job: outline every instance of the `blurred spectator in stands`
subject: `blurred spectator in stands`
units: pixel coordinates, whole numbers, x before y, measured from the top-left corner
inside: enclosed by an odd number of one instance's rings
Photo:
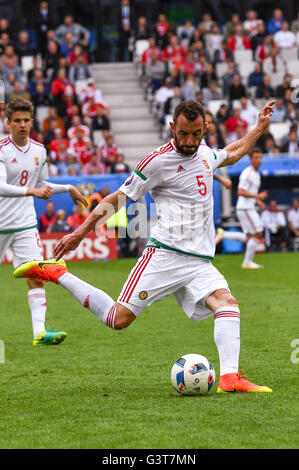
[[[186,59],[182,62],[181,66],[183,67],[183,71],[185,75],[190,74],[195,75],[196,69],[196,63],[194,59],[193,52],[189,50],[187,53],[187,55]]]
[[[55,120],[59,128],[61,129],[63,135],[64,133],[64,127],[63,120],[62,118],[58,116],[57,111],[55,107],[51,106],[49,109],[48,115],[44,120],[42,126],[43,132],[47,132],[50,126],[51,121],[54,120]]]
[[[264,23],[263,21],[257,25],[257,31],[255,35],[251,38],[251,47],[254,52],[256,51],[257,47],[263,44],[264,40],[267,35],[266,28]]]
[[[290,236],[292,239],[298,237],[299,237],[299,199],[297,198],[293,198],[291,206],[287,212],[287,219]]]
[[[10,134],[10,130],[8,125],[7,122],[6,112],[4,108],[2,109],[0,109],[0,134],[4,135],[8,135]]]
[[[72,154],[76,156],[78,162],[80,163],[81,161],[81,154],[86,151],[87,147],[87,143],[90,141],[89,136],[86,136],[84,130],[80,128],[79,127],[75,135],[77,136],[70,140],[70,150]]]
[[[228,42],[228,46],[231,50],[233,52],[242,50],[251,49],[251,44],[250,40],[246,35],[245,37],[242,25],[236,25],[235,27],[235,31],[233,35],[229,37]]]
[[[165,14],[160,13],[158,17],[158,20],[155,26],[155,30],[156,42],[159,48],[164,49],[167,44],[168,40],[169,23],[167,22]]]
[[[235,28],[237,25],[241,25],[242,27],[242,24],[240,20],[240,16],[238,13],[234,13],[231,18],[231,20],[226,23],[224,27],[225,35],[228,38],[232,36],[235,32]]]
[[[269,129],[269,126],[268,126],[258,140],[257,139],[256,145],[262,149],[263,153],[266,153],[266,147],[265,145],[266,139],[270,137],[273,141],[275,146],[274,136],[273,138],[273,136]]]
[[[90,78],[92,78],[92,71],[91,67],[86,61],[83,53],[81,53],[76,57],[76,62],[72,65],[71,66],[69,72],[69,78],[70,80],[74,85],[77,80],[86,80]]]
[[[280,147],[282,153],[289,153],[290,155],[294,154],[299,153],[299,139],[296,130],[291,130],[288,136],[288,140],[285,144]]]
[[[81,90],[79,98],[81,103],[83,104],[88,101],[91,96],[95,97],[94,98],[95,103],[103,103],[103,96],[101,90],[95,85],[94,78],[92,77],[88,79],[86,87],[85,87]]]
[[[281,9],[279,8],[275,8],[273,12],[273,16],[272,17],[269,21],[267,27],[268,33],[270,34],[274,34],[279,31],[281,30],[282,24],[284,20],[283,13]]]
[[[246,96],[246,90],[244,86],[241,82],[240,77],[238,74],[234,74],[232,84],[229,88],[229,97],[232,102],[234,100],[238,100],[242,97]]]
[[[45,94],[48,96],[50,89],[49,83],[48,82],[44,77],[43,70],[39,68],[38,68],[34,70],[33,76],[30,81],[28,85],[28,90],[31,96],[34,97],[37,95],[37,86],[42,84],[45,90]]]
[[[57,127],[58,129],[58,122],[54,119],[52,119],[48,130],[44,135],[44,142],[45,146],[47,146],[49,145],[51,141],[55,139],[55,131]]]
[[[259,25],[263,24],[263,20],[257,18],[257,13],[253,10],[249,10],[246,14],[246,19],[243,24],[243,28],[246,35],[247,34],[250,39],[252,39],[258,32],[258,25]]]
[[[286,251],[287,245],[287,225],[286,218],[283,212],[277,208],[277,200],[270,200],[268,208],[263,211],[261,215],[261,222],[264,230],[265,242],[268,249],[272,250],[273,247],[282,251]]]
[[[66,213],[64,209],[59,209],[56,214],[57,219],[52,226],[50,232],[53,233],[70,232],[73,230],[72,229],[66,220]]]
[[[90,131],[88,127],[84,123],[83,125],[79,115],[74,115],[72,118],[72,126],[68,129],[67,134],[67,135],[70,140],[76,138],[79,130],[83,130],[85,138],[90,136]]]
[[[173,96],[169,97],[166,101],[164,105],[164,110],[163,112],[164,116],[169,114],[173,115],[176,107],[178,105],[183,101],[183,99],[180,87],[174,87],[174,92]]]
[[[32,99],[29,93],[25,90],[23,85],[21,82],[17,81],[15,81],[14,85],[14,89],[11,93],[9,99],[11,101],[17,98],[20,98],[25,99],[29,101],[32,101]]]
[[[229,47],[228,48],[228,44],[227,39],[224,39],[221,43],[219,49],[215,50],[213,61],[214,63],[215,64],[219,62],[224,62],[233,61],[233,53]]]
[[[74,230],[77,228],[85,221],[88,216],[86,212],[84,207],[80,204],[79,204],[75,206],[73,210],[73,214],[68,217],[67,220],[67,224],[72,228],[70,229]]]
[[[161,50],[157,47],[155,38],[151,37],[149,39],[149,47],[146,49],[145,50],[142,55],[142,64],[145,69],[146,65],[150,63],[152,59],[152,54],[154,53],[159,61],[162,59],[162,55]]]
[[[158,56],[154,50],[151,54],[151,59],[145,67],[145,76],[147,81],[147,85],[150,87],[153,94],[160,88],[163,82],[165,75],[165,65],[163,61],[158,57],[161,57],[160,54]]]
[[[44,57],[45,62],[45,66],[47,73],[48,74],[53,73],[56,68],[59,61],[60,55],[60,54],[57,43],[53,40],[49,40],[47,44],[47,50]]]
[[[292,101],[286,101],[285,105],[286,107],[285,121],[290,123],[289,124],[291,125],[298,122],[299,114],[299,110],[296,110],[296,109],[293,102],[292,104]]]
[[[99,106],[96,111],[96,115],[93,118],[91,124],[91,128],[92,132],[96,130],[102,130],[100,131],[106,130],[110,131],[110,121],[108,117],[106,116],[105,111],[102,107]]]
[[[247,122],[243,119],[241,117],[241,111],[240,107],[236,107],[233,111],[233,115],[226,120],[224,124],[225,127],[227,132],[227,138],[231,141],[237,140],[236,138],[237,126],[242,127],[246,133],[248,126]]]
[[[150,28],[147,23],[147,20],[145,16],[140,16],[138,19],[134,29],[134,37],[136,41],[139,40],[145,40],[150,38],[151,32]]]
[[[67,32],[64,39],[60,44],[60,54],[68,58],[71,53],[73,52],[75,43],[73,36],[71,32]]]
[[[228,97],[230,87],[233,83],[233,81],[234,77],[237,72],[236,67],[233,61],[229,61],[228,64],[228,68],[227,72],[223,75],[222,80],[222,87],[224,96]]]
[[[64,69],[60,69],[58,73],[57,78],[53,81],[52,86],[53,105],[57,108],[57,112],[59,116],[63,116],[63,103],[65,99],[66,94],[70,95],[74,95],[74,90],[73,86],[71,82],[67,77]]]
[[[227,105],[225,104],[221,104],[221,105],[219,108],[219,109],[216,114],[216,122],[220,125],[225,123],[229,116],[229,110]]]
[[[216,51],[219,51],[222,45],[223,40],[224,38],[217,23],[213,23],[205,36],[204,35],[205,45],[206,49],[209,51],[210,57],[214,57]]]
[[[104,103],[95,103],[95,101],[93,95],[91,95],[88,100],[88,101],[83,104],[81,109],[84,120],[86,123],[90,124],[92,119],[97,115],[97,110],[100,108],[104,110],[107,115],[107,109]]]
[[[210,29],[213,23],[213,19],[211,13],[209,12],[204,12],[202,16],[202,20],[199,22],[198,27],[202,34],[203,34],[207,33]]]
[[[93,153],[91,156],[90,161],[84,164],[83,167],[83,175],[100,174],[105,174],[106,172],[106,166],[100,160],[100,159],[96,153]]]
[[[48,94],[48,90],[47,89],[43,83],[38,83],[36,86],[36,90],[34,96],[31,97],[31,100],[34,105],[35,109],[39,106],[49,106],[51,105],[51,101]]]
[[[193,53],[193,57],[196,62],[201,60],[207,62],[207,60],[209,56],[208,51],[206,51],[205,46],[203,40],[199,39],[193,41],[189,48],[192,52]],[[197,30],[195,30],[195,33],[197,33]],[[196,36],[195,34],[194,37]]]
[[[182,44],[179,44],[177,36],[173,34],[170,38],[169,44],[164,48],[163,57],[164,61],[168,63],[170,67],[171,63],[175,65],[179,62],[183,62],[186,59],[187,55],[186,51]]]
[[[16,77],[14,73],[10,73],[5,84],[5,100],[7,103],[10,99],[10,96],[13,91],[15,91],[15,87]]]
[[[258,62],[255,63],[254,71],[250,73],[249,77],[248,78],[248,87],[258,87],[262,85],[263,81],[264,73],[262,70],[261,64]]]
[[[51,147],[51,145],[54,139],[50,142],[50,147],[49,147],[51,159],[51,161],[53,161],[57,164],[61,162],[66,162],[67,160],[68,155],[69,141],[66,139],[60,139],[60,141],[56,148]]]
[[[271,122],[283,122],[285,118],[286,110],[286,108],[282,99],[277,97],[274,110],[271,117]]]
[[[218,85],[216,80],[211,80],[207,88],[203,88],[203,97],[205,101],[207,103],[212,100],[219,100],[223,98],[222,91]]]
[[[192,23],[188,18],[183,26],[179,26],[176,33],[179,40],[186,50],[188,50],[192,39],[194,34],[195,28]]]
[[[77,161],[76,157],[73,155],[68,151],[67,150],[66,156],[66,160],[60,161],[58,161],[57,165],[59,176],[73,176],[80,175],[81,173],[80,165]]]
[[[198,62],[196,57],[194,57],[194,59],[197,63],[196,64],[196,76],[200,78],[201,78],[204,73],[205,73],[209,63],[207,57],[207,55],[203,52],[201,52],[198,57]]]
[[[216,141],[219,149],[225,146],[225,144],[221,130],[219,126],[212,120],[209,125],[208,132],[206,137],[207,145],[209,145],[210,147],[211,142],[214,147],[215,145]],[[207,121],[208,119],[208,115],[209,111],[206,111]],[[212,113],[211,112],[212,119],[213,119]]]
[[[211,82],[216,82],[217,85],[217,77],[212,64],[210,63],[208,63],[204,72],[201,74],[200,79],[200,85],[201,89],[210,87]]]
[[[113,136],[109,135],[104,143],[98,147],[98,151],[101,161],[105,164],[106,168],[106,169],[111,167],[111,166],[115,161],[116,154],[117,155],[123,153],[115,141]]]
[[[49,150],[51,155],[51,159],[54,161],[60,160],[59,152],[61,148],[65,149],[69,148],[69,140],[63,136],[63,132],[61,128],[59,127],[55,127],[54,132],[54,138],[50,141],[49,146]],[[58,120],[57,120],[53,117],[47,127],[48,130],[52,125],[53,121],[54,122],[53,126],[57,126],[58,122]],[[60,144],[64,144],[63,148]]]
[[[14,43],[10,38],[9,34],[4,32],[0,34],[0,55],[1,57],[4,52],[4,50],[7,45],[14,45]]]
[[[129,41],[131,36],[131,32],[133,29],[135,21],[134,18],[134,8],[132,8],[130,4],[130,0],[121,0],[121,3],[118,14],[118,26],[119,40],[118,44],[119,48],[119,61],[126,61],[130,60],[132,51],[129,52]]]
[[[77,104],[78,103],[73,101],[70,106],[71,107],[67,106],[67,108],[65,111],[65,115],[63,119],[63,121],[66,131],[68,131],[73,124],[72,123],[73,117],[75,116],[79,116],[80,120],[82,118],[81,111],[81,107]],[[68,100],[71,99],[68,96]],[[66,103],[68,106],[68,101]]]
[[[167,77],[164,83],[158,90],[155,95],[157,110],[159,111],[163,110],[164,105],[169,97],[171,97],[174,95],[174,91],[173,82],[171,78]]]
[[[54,18],[52,14],[51,10],[49,10],[49,5],[47,1],[41,1],[39,5],[38,11],[35,12],[34,19],[34,27],[36,32],[38,43],[38,47],[42,55],[44,55],[46,51],[47,45],[47,31],[53,28],[54,24]]]
[[[255,60],[261,63],[270,56],[272,50],[273,44],[273,40],[271,35],[266,35],[264,38],[262,43],[258,45],[256,49],[255,50],[254,56]]]
[[[73,17],[70,15],[66,15],[64,18],[64,23],[56,28],[55,32],[56,38],[60,45],[65,41],[66,34],[71,33],[73,37],[74,43],[82,44],[83,47],[86,48],[88,47],[90,38],[90,31],[79,23],[75,23]]]
[[[292,90],[291,85],[292,79],[292,75],[288,74],[287,73],[284,77],[283,81],[284,82],[277,86],[275,96],[280,98],[284,98],[285,96],[285,91],[289,89],[290,90]]]
[[[27,73],[27,81],[28,83],[34,78],[34,74],[35,70],[39,70],[38,69],[42,70],[44,80],[45,79],[47,78],[45,70],[43,70],[40,66],[39,60],[37,56],[36,56],[34,57],[33,58],[33,65],[32,69],[30,69]]]
[[[16,43],[16,51],[20,59],[21,58],[25,56],[33,56],[37,54],[37,49],[35,45],[29,40],[29,36],[28,32],[23,30],[18,33],[18,40]]]
[[[84,59],[87,64],[91,63],[90,62],[89,56],[87,52],[83,50],[82,46],[79,44],[75,44],[72,51],[70,53],[68,57],[68,61],[69,65],[74,65],[81,54],[83,54]]]
[[[182,96],[184,100],[192,99],[196,99],[196,95],[200,88],[198,84],[195,76],[191,75],[187,75],[184,83],[181,89]]]
[[[259,86],[256,92],[256,98],[267,100],[274,97],[275,94],[274,89],[271,85],[271,79],[270,75],[264,75],[262,84]]]
[[[259,111],[253,104],[249,103],[246,97],[241,97],[240,100],[241,110],[240,117],[247,122],[248,126],[249,127],[254,126],[257,124]]]
[[[51,201],[47,201],[46,204],[46,209],[44,213],[40,215],[39,222],[39,231],[45,233],[45,232],[49,232],[51,227],[53,224],[57,219],[54,208],[54,203]]]
[[[281,26],[281,30],[275,33],[273,37],[273,40],[277,47],[280,49],[295,47],[296,47],[296,38],[295,34],[291,31],[289,29],[289,24],[287,21],[283,21]]]
[[[0,35],[3,33],[5,33],[9,35],[9,37],[12,37],[13,31],[11,27],[7,18],[5,17],[1,17],[0,20]]]
[[[268,154],[270,156],[274,156],[276,152],[276,147],[277,147],[275,143],[274,138],[270,136],[267,136],[265,139],[264,149],[264,153]]]
[[[58,170],[56,165],[52,162],[50,154],[47,154],[46,160],[47,162],[48,169],[48,173],[49,177],[54,177],[58,176]]]
[[[110,169],[110,173],[113,174],[128,173],[131,171],[129,167],[124,161],[124,155],[122,154],[117,154],[114,161]]]
[[[15,49],[13,45],[8,44],[5,48],[0,60],[0,66],[2,70],[2,77],[5,83],[8,79],[8,77],[10,73],[14,73],[17,81],[21,81],[22,79],[22,72],[21,68],[19,64],[19,59],[15,51]]]

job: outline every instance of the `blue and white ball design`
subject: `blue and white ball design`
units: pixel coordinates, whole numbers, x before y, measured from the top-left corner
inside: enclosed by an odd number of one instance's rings
[[[198,354],[188,354],[179,358],[172,367],[171,374],[171,380],[174,387],[180,394],[187,395],[205,395],[211,390],[215,382],[216,376],[214,367],[206,357]]]

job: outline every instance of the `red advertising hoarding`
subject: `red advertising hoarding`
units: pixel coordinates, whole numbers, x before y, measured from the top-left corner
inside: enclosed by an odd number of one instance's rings
[[[114,260],[118,258],[117,245],[117,240],[114,236],[114,231],[100,232],[99,236],[96,232],[92,232],[85,237],[80,244],[77,249],[66,254],[62,257],[66,261],[74,261],[103,260]],[[41,233],[40,237],[43,244],[44,254],[44,259],[50,259],[54,257],[53,250],[59,239],[63,237],[66,233]],[[13,256],[11,250],[8,249],[2,262],[3,263],[12,263]]]

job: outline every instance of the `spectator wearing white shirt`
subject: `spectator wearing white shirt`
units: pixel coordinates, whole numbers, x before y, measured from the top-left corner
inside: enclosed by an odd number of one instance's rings
[[[163,109],[164,105],[166,102],[168,98],[173,97],[174,93],[173,81],[171,77],[167,77],[165,81],[164,85],[161,86],[156,93],[155,97],[158,110],[159,110]]]
[[[286,108],[282,99],[281,98],[277,98],[274,111],[271,117],[271,123],[274,122],[284,122],[286,113]]]
[[[263,20],[257,18],[257,13],[253,10],[249,10],[246,15],[247,18],[243,24],[243,29],[250,39],[251,38],[257,34],[258,30],[258,26],[259,24],[263,24]]]
[[[241,107],[241,111],[240,115],[242,119],[243,119],[248,123],[248,127],[253,126],[257,124],[259,111],[253,104],[248,104],[248,101],[246,97],[241,97],[240,100]]]
[[[282,49],[287,48],[296,47],[296,38],[295,34],[291,31],[289,29],[289,25],[287,21],[283,21],[282,25],[281,30],[277,32],[274,34],[273,39],[278,48]]]
[[[285,216],[283,212],[277,208],[277,200],[271,200],[269,203],[269,207],[263,211],[261,215],[261,219],[262,225],[264,229],[265,242],[268,249],[272,250],[273,245],[275,245],[281,249],[282,251],[286,251],[287,243],[287,225]]]

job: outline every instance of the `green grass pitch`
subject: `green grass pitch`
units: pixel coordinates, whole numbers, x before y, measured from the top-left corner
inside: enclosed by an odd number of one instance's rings
[[[298,448],[298,387],[299,365],[291,361],[291,354],[299,359],[299,354],[291,348],[291,341],[299,337],[298,305],[299,301],[299,253],[258,255],[258,260],[266,269],[258,271],[240,270],[242,255],[217,256],[214,263],[227,279],[233,294],[239,301],[241,312],[241,344],[240,367],[244,368],[249,380],[272,387],[273,394],[236,394],[220,395],[216,393],[219,370],[218,354],[213,338],[213,318],[197,323],[190,321],[180,309],[173,296],[151,306],[125,331],[113,331],[102,325],[92,313],[82,307],[63,288],[51,284],[46,286],[48,304],[47,325],[54,324],[56,330],[65,329],[70,336],[60,346],[32,347],[31,319],[28,307],[25,281],[12,279],[12,266],[1,266],[0,339],[5,343],[5,363],[0,364],[1,389],[0,412],[0,448],[83,448],[116,449],[287,448]],[[175,360],[186,353],[198,353],[207,356],[216,368],[217,382],[210,393],[203,397],[182,397],[173,389],[170,380],[170,370]],[[69,268],[74,274],[104,290],[116,299],[135,259],[104,263],[70,263]]]

